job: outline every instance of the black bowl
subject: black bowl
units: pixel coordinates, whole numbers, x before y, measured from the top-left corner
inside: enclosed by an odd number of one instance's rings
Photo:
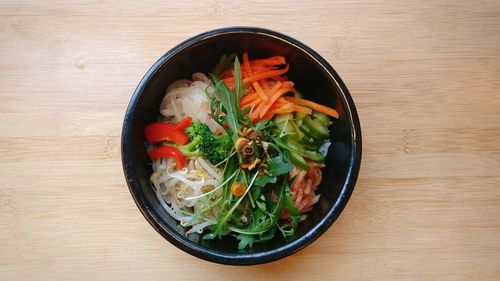
[[[138,207],[149,222],[163,237],[179,248],[199,258],[218,263],[234,265],[246,265],[270,262],[287,256],[303,248],[315,240],[330,227],[343,210],[354,188],[360,167],[361,155],[361,134],[359,120],[351,97],[346,87],[337,73],[319,54],[293,38],[270,30],[248,27],[232,27],[210,31],[186,40],[169,51],[156,62],[146,74],[133,94],[124,119],[122,134],[122,159],[125,176],[131,193]],[[340,118],[330,127],[332,144],[326,158],[326,166],[323,170],[324,177],[319,189],[322,198],[314,207],[305,221],[301,222],[294,237],[285,239],[278,234],[274,239],[242,251],[238,250],[236,239],[228,235],[222,239],[204,240],[194,234],[186,238],[182,227],[162,209],[150,185],[149,178],[152,172],[146,152],[143,130],[146,125],[156,120],[159,114],[159,105],[169,84],[178,79],[187,78],[194,72],[210,72],[223,54],[235,53],[248,52],[251,58],[261,58],[276,55],[284,55],[290,64],[289,77],[306,98],[334,108],[339,112]]]

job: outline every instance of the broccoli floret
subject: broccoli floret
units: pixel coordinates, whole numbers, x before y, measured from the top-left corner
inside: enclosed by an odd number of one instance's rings
[[[194,139],[196,136],[200,136],[203,140],[204,139],[208,136],[213,134],[212,133],[207,125],[198,121],[194,121],[187,129],[186,127],[185,133],[187,134],[190,139]]]
[[[185,131],[192,141],[185,146],[188,146],[195,141],[200,142],[196,144],[197,151],[201,152],[202,155],[211,163],[215,165],[221,162],[227,158],[230,150],[232,146],[232,140],[230,136],[226,134],[225,135],[217,136],[212,133],[207,125],[198,121],[194,121]],[[190,151],[195,147],[192,147]]]
[[[183,146],[176,146],[183,154],[184,156],[189,157],[202,156],[202,152],[199,148],[200,143],[201,145],[202,140],[201,136],[194,136],[189,143]]]
[[[213,135],[210,137],[202,141],[200,145],[200,149],[203,153],[208,161],[215,165],[225,160],[229,155],[230,149],[232,145],[232,140],[230,136],[226,134],[226,135],[217,136]]]

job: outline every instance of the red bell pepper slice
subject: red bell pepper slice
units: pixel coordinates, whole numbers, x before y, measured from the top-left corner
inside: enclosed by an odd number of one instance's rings
[[[192,118],[189,116],[186,117],[180,121],[175,125],[179,130],[183,131],[188,127],[189,127],[192,122]]]
[[[180,150],[174,147],[170,146],[160,146],[148,152],[149,157],[153,160],[156,160],[161,158],[165,158],[169,157],[174,159],[176,163],[176,169],[181,169],[185,167],[186,162],[185,157]]]
[[[182,146],[188,144],[189,140],[188,136],[182,130],[178,129],[175,125],[169,124],[165,122],[156,122],[149,125],[145,128],[144,132],[149,143],[154,143],[162,141],[166,141],[173,142],[178,145]]]

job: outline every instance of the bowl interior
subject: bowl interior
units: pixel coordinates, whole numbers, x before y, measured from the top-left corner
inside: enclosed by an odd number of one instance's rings
[[[253,248],[238,252],[236,239],[227,235],[224,239],[204,240],[198,235],[191,235],[187,238],[199,247],[223,254],[251,254],[268,252],[284,246],[290,242],[310,236],[313,228],[326,218],[331,221],[323,232],[339,214],[332,215],[332,209],[338,202],[353,164],[353,135],[355,135],[348,103],[344,100],[341,88],[323,66],[299,46],[292,44],[282,38],[259,32],[241,32],[216,34],[196,40],[190,44],[182,44],[162,58],[148,73],[139,86],[128,113],[124,130],[128,130],[127,134],[127,147],[132,148],[128,153],[133,156],[126,159],[125,167],[134,167],[128,176],[129,181],[135,181],[130,186],[136,201],[141,201],[149,213],[156,218],[157,225],[152,225],[161,233],[167,231],[174,233],[174,240],[184,241],[184,229],[162,209],[149,183],[149,177],[152,171],[146,154],[143,130],[146,125],[156,120],[159,114],[158,108],[169,84],[181,78],[190,78],[193,72],[210,73],[223,54],[248,52],[251,59],[262,58],[282,54],[290,65],[288,76],[307,99],[335,108],[340,114],[340,118],[334,121],[330,129],[332,143],[326,158],[326,166],[323,170],[323,180],[319,188],[321,198],[305,221],[301,222],[295,237],[285,240],[278,232],[273,240],[262,244],[255,244]]]

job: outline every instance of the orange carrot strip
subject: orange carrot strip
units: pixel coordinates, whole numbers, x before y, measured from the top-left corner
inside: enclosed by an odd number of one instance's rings
[[[255,109],[258,105],[262,103],[262,100],[261,99],[257,99],[245,105],[245,107],[242,107],[240,106],[241,109],[244,109],[246,107],[250,107],[250,109]]]
[[[242,109],[242,110],[248,107],[256,109],[255,108],[263,101],[259,99],[256,99],[256,100],[242,104],[240,104],[240,109]]]
[[[267,112],[264,116],[259,119],[265,120],[269,120],[273,118],[272,117],[274,116],[274,113],[271,112]]]
[[[312,112],[313,111],[309,108],[294,104],[294,111],[299,112],[305,113],[307,114],[311,114]]]
[[[254,92],[251,92],[243,96],[240,100],[240,104],[245,103],[247,103],[255,100],[259,98],[259,95]]]
[[[262,102],[261,102],[256,106],[254,107],[252,112],[250,116],[250,119],[253,121],[258,120],[258,119],[260,115],[261,110],[262,112],[262,108],[266,105]]]
[[[338,112],[335,110],[329,107],[322,105],[316,103],[311,101],[296,97],[286,97],[287,100],[296,104],[311,108],[311,109],[316,110],[333,117],[338,119],[339,115]]]
[[[281,75],[285,73],[289,70],[289,65],[286,65],[286,67],[282,69],[268,71],[257,74],[254,75],[254,76],[243,79],[243,83],[247,83],[256,81],[272,77]],[[233,79],[234,81],[234,76]]]
[[[269,92],[269,96],[270,94],[271,96],[281,87],[282,83],[278,81],[278,82],[275,83],[272,87]]]
[[[266,114],[269,109],[278,98],[282,95],[292,90],[292,88],[286,87],[284,88],[282,88],[275,93],[273,95],[270,100],[265,106],[259,114],[260,117],[262,117]]]
[[[292,88],[294,85],[295,84],[291,81],[286,81],[282,82],[282,87],[287,87]]]
[[[269,91],[269,84],[267,82],[267,78],[266,80],[262,80],[258,82],[261,86],[264,91],[267,92]]]
[[[243,109],[247,107],[252,107],[257,105],[262,102],[261,101],[262,100],[258,99],[244,103],[241,103],[240,105],[240,109]]]
[[[249,54],[245,52],[243,55],[243,66],[245,70],[246,74],[246,75],[242,77],[248,77],[253,76],[253,72],[251,66],[249,62],[248,55]]]
[[[269,101],[269,97],[267,95],[260,86],[258,82],[256,81],[252,83],[252,84],[255,90],[261,99],[266,102]]]
[[[264,69],[260,71],[254,70],[254,75],[251,77],[247,77],[243,79],[243,83],[249,83],[269,78],[273,78],[275,80],[285,81],[288,79],[278,76],[287,72],[289,68],[289,65],[286,65],[286,68],[274,70]],[[234,76],[231,75],[226,78],[222,79],[227,83],[234,83]]]
[[[282,56],[275,56],[271,57],[268,58],[252,60],[250,63],[252,64],[259,65],[273,65],[271,66],[278,65],[282,65],[286,63],[285,58]]]
[[[294,105],[291,103],[286,101],[282,102],[281,102],[279,98],[261,118],[264,119],[268,119],[272,118],[275,114],[289,113],[294,111]]]

